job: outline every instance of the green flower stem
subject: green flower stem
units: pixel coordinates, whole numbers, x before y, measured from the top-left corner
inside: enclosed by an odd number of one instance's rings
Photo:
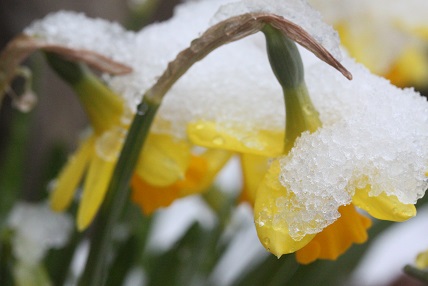
[[[23,195],[16,191],[22,189],[25,170],[25,158],[26,152],[24,152],[29,136],[29,128],[32,117],[32,115],[8,110],[5,114],[11,118],[10,133],[5,150],[2,153],[2,161],[0,161],[0,188],[1,192],[0,207],[0,232],[5,225],[9,214],[17,199],[23,199]]]
[[[265,35],[269,60],[273,71],[277,79],[282,86],[286,108],[286,129],[285,136],[284,153],[287,153],[293,146],[296,139],[300,136],[302,132],[307,131],[314,132],[321,124],[317,110],[314,108],[304,81],[304,67],[296,44],[282,32],[269,25],[265,25],[262,30]]]
[[[129,183],[141,149],[148,134],[152,122],[159,106],[151,102],[144,98],[138,109],[130,128],[121,153],[117,163],[107,192],[107,196],[103,203],[99,214],[96,220],[95,232],[92,238],[90,252],[83,275],[78,285],[104,285],[107,275],[108,263],[106,258],[111,250],[111,236],[113,228],[120,216],[124,208],[129,197]]]
[[[404,270],[405,273],[419,280],[424,283],[428,283],[428,271],[419,269],[410,265],[406,265],[403,270]]]
[[[102,83],[91,71],[86,65],[79,63],[75,63],[65,60],[61,56],[51,53],[46,53],[46,57],[50,65],[63,80],[69,83],[78,96],[95,132],[97,133],[101,133],[107,130],[115,122],[119,121],[124,111],[123,100]]]
[[[286,126],[285,139],[284,152],[287,153],[293,146],[296,139],[305,131],[314,132],[322,125],[317,111],[314,107],[311,101],[305,84],[303,83],[302,85],[293,89],[284,89],[284,94],[286,109]]]
[[[5,227],[0,229],[0,285],[13,285],[13,268],[14,258],[12,252],[12,239],[14,234],[12,230]]]
[[[262,30],[265,36],[267,47],[268,57],[273,71],[279,82],[284,89],[292,89],[297,87],[304,83],[304,67],[297,47],[294,41],[285,36],[282,31],[276,29],[270,25],[266,24]]]
[[[45,55],[48,62],[50,66],[62,79],[68,83],[73,87],[73,86],[81,81],[86,77],[88,73],[83,64],[71,62],[66,60],[62,57],[56,54],[47,52]]]
[[[79,285],[104,285],[107,275],[108,264],[106,258],[110,250],[111,244],[111,233],[123,210],[129,197],[129,183],[140,152],[149,131],[151,124],[159,106],[158,102],[155,103],[146,96],[138,107],[119,158],[104,201],[95,222],[94,233],[91,239],[91,246],[85,269]],[[83,101],[88,100],[84,98],[87,92],[94,93],[101,99],[106,96],[111,96],[112,92],[99,81],[84,65],[67,61],[54,54],[47,53],[47,58],[50,65],[58,74],[62,78],[72,86]],[[99,120],[101,130],[102,120]],[[95,101],[90,104],[97,104]],[[93,128],[97,129],[97,125]]]

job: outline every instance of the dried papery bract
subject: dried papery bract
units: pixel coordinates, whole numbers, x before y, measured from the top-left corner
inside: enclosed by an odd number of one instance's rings
[[[19,35],[12,40],[0,54],[0,103],[3,96],[8,90],[11,82],[19,73],[17,72],[21,63],[37,50],[41,50],[58,54],[69,60],[76,61],[80,61],[87,64],[93,68],[103,72],[116,75],[120,75],[129,73],[133,70],[125,65],[114,61],[107,57],[88,50],[75,49],[60,45],[50,44],[42,39],[25,35]]]
[[[191,46],[179,53],[175,60],[170,62],[167,69],[157,82],[145,95],[149,97],[157,102],[161,101],[160,94],[164,95],[175,82],[181,76],[187,71],[189,67],[206,56],[215,49],[221,46],[238,40],[261,31],[266,23],[281,31],[292,40],[298,43],[313,53],[319,58],[339,71],[347,78],[351,80],[353,75],[337,60],[317,41],[301,27],[280,16],[266,13],[252,13],[241,15],[227,19],[211,27],[200,37],[192,41]]]

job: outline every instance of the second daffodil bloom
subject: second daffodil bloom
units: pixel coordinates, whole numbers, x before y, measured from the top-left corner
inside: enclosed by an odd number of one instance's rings
[[[309,0],[311,4],[323,14],[325,20],[336,28],[340,35],[342,45],[346,48],[350,55],[367,67],[373,72],[389,79],[398,86],[416,86],[420,88],[426,88],[428,75],[428,59],[426,51],[428,47],[428,21],[426,15],[428,8],[428,2],[421,0],[402,1],[398,0],[382,0],[378,1],[362,0],[339,0],[331,1]]]
[[[65,166],[56,181],[51,198],[51,207],[60,212],[69,206],[80,183],[84,177],[82,196],[77,215],[77,227],[83,231],[92,221],[102,202],[131,120],[142,93],[155,83],[157,78],[180,51],[185,48],[198,33],[208,27],[208,20],[201,17],[194,21],[186,21],[193,18],[192,13],[207,10],[202,4],[187,5],[192,9],[177,9],[175,18],[167,22],[153,25],[137,33],[127,31],[118,25],[99,19],[90,19],[82,14],[70,12],[58,12],[34,23],[23,32],[27,35],[47,43],[65,47],[84,52],[90,51],[127,65],[133,69],[132,73],[122,76],[104,76],[107,86],[102,83],[88,70],[54,56],[49,56],[51,64],[61,76],[69,82],[78,95],[88,116],[92,128],[85,135],[78,149]],[[160,207],[169,205],[176,198],[203,191],[210,186],[216,174],[229,159],[232,153],[221,150],[212,150],[193,152],[193,147],[186,137],[183,122],[175,123],[169,112],[167,103],[146,142],[135,171],[132,181],[134,201],[141,205],[144,212],[148,214]],[[184,85],[187,90],[190,79],[184,79],[184,83],[177,84],[177,90],[172,93],[179,93]],[[209,5],[212,15],[219,3],[213,3]],[[172,37],[159,37],[163,32]],[[176,30],[181,26],[180,33]]]

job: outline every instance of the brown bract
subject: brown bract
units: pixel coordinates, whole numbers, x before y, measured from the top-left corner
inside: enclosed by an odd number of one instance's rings
[[[3,96],[8,90],[10,83],[16,75],[16,72],[22,62],[34,52],[40,50],[56,53],[67,59],[74,61],[80,61],[87,64],[93,68],[106,73],[118,75],[130,73],[132,69],[125,65],[114,61],[107,57],[89,50],[75,49],[55,44],[48,43],[42,39],[33,37],[27,35],[21,34],[8,43],[4,50],[0,54],[0,103]]]
[[[192,41],[191,45],[177,55],[176,59],[170,62],[167,69],[157,82],[148,92],[144,95],[159,104],[165,94],[171,87],[193,64],[206,56],[212,51],[225,44],[236,41],[245,37],[261,31],[264,25],[268,24],[281,31],[292,40],[298,43],[313,53],[319,58],[339,71],[349,80],[353,79],[351,73],[318,42],[307,32],[301,27],[277,15],[266,13],[250,13],[233,17],[223,21],[211,27],[200,37]]]

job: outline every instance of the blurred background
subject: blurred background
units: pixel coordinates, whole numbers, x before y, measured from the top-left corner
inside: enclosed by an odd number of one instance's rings
[[[355,246],[335,262],[319,261],[307,266],[298,265],[293,255],[287,255],[279,259],[267,253],[260,244],[256,235],[250,207],[246,205],[235,206],[240,186],[237,161],[232,161],[219,177],[218,185],[201,197],[190,197],[173,204],[170,208],[159,211],[152,217],[145,217],[137,210],[130,210],[128,216],[136,218],[137,235],[126,235],[129,225],[124,224],[124,229],[118,232],[117,244],[120,250],[114,258],[114,273],[109,274],[108,285],[367,285],[403,285],[416,286],[424,284],[402,273],[404,264],[412,263],[418,253],[428,248],[428,211],[421,208],[417,218],[393,227],[390,222],[376,222],[370,231],[369,243]],[[31,202],[44,201],[47,196],[47,187],[76,145],[80,133],[87,124],[86,116],[71,89],[50,70],[41,54],[34,54],[28,62],[33,72],[33,88],[39,101],[31,112],[23,113],[14,108],[11,96],[5,98],[0,110],[0,189],[2,193],[0,204],[2,224],[16,199]],[[34,20],[41,18],[50,12],[61,10],[81,11],[92,17],[97,17],[119,22],[129,29],[138,30],[146,24],[171,18],[173,8],[179,0],[30,0],[0,0],[0,50]],[[47,272],[53,273],[53,285],[61,285],[65,281],[56,263],[59,251],[52,249],[45,261]],[[76,274],[79,270],[79,262],[85,254],[85,245],[73,245],[79,249],[77,257],[70,255],[69,261]],[[17,80],[13,89],[19,92],[23,83]],[[219,189],[228,189],[225,193],[219,195]],[[4,244],[0,255],[6,256]]]

